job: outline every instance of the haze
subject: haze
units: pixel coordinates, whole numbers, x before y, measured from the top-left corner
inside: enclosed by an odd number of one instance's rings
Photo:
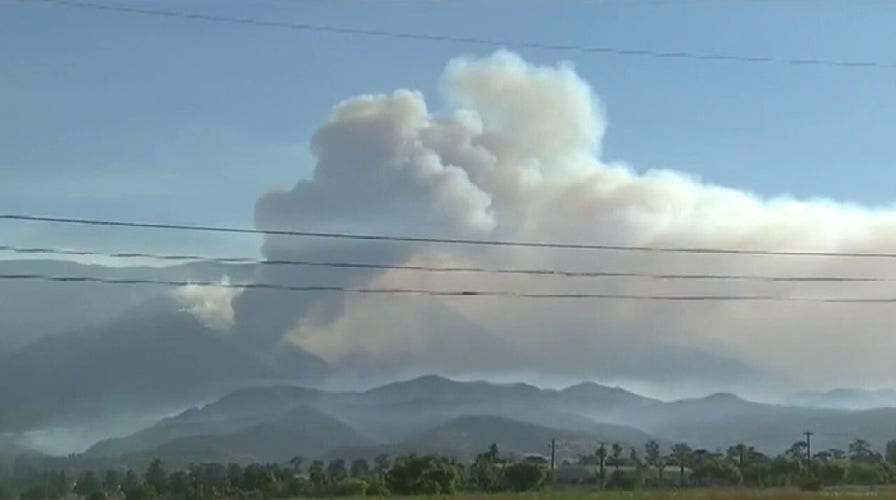
[[[759,446],[778,451],[805,420],[834,429],[845,422],[883,442],[890,425],[864,411],[896,405],[893,365],[896,281],[890,258],[843,255],[896,253],[896,209],[893,204],[892,75],[885,71],[666,60],[513,47],[495,49],[452,42],[408,47],[407,41],[270,30],[12,1],[0,8],[4,116],[0,129],[0,213],[257,229],[269,234],[234,234],[0,220],[0,381],[0,446],[108,456],[153,451],[187,462],[193,446],[160,438],[190,407],[239,401],[254,387],[253,401],[270,401],[268,391],[320,390],[313,411],[337,417],[360,432],[350,440],[309,446],[317,453],[424,443],[418,434],[452,419],[482,414],[612,438],[702,439],[702,446],[721,446],[726,432],[743,432]],[[331,3],[264,5],[199,2],[189,8],[231,15],[395,27],[399,32],[434,33],[452,26],[494,40],[564,40],[584,44],[700,51],[710,39],[721,54],[826,53],[824,22],[837,23],[840,41],[871,60],[895,40],[869,9],[862,19],[838,17],[838,4],[821,4],[805,27],[819,43],[808,45],[789,33],[790,5],[738,5],[747,22],[733,30],[775,41],[747,45],[719,32],[723,11],[707,2],[690,3],[676,16],[693,15],[687,40],[662,5],[598,2],[571,8],[532,3],[533,15],[565,15],[569,28],[490,22],[470,4],[438,4],[445,28],[415,4],[387,5],[367,19],[368,3],[352,3],[350,16]],[[699,253],[497,245],[498,241],[724,250]],[[390,412],[435,387],[464,394],[457,405],[420,403],[418,416]],[[721,419],[703,435],[681,416],[708,408]],[[611,21],[641,19],[658,29],[642,38],[621,32]],[[287,232],[402,236],[407,240],[298,237]],[[784,421],[780,432],[751,433],[751,425],[766,418]],[[352,420],[351,404],[371,404],[371,421]],[[89,277],[106,283],[44,281],[51,276]],[[514,8],[498,3],[482,7],[497,19]],[[500,405],[464,399],[482,389]],[[722,419],[746,407],[757,420]],[[159,256],[242,257],[238,262]],[[848,34],[860,25],[871,34],[855,42]],[[448,244],[434,240],[475,240],[483,245]],[[627,274],[571,277],[557,272]],[[112,252],[140,252],[137,258],[112,257]],[[90,251],[76,257],[59,249]]]

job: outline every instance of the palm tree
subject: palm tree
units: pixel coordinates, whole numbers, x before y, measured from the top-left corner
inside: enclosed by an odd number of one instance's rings
[[[621,446],[617,443],[612,443],[612,455],[614,466],[616,471],[618,471],[620,467],[622,461],[621,456],[623,450]]]
[[[753,447],[742,442],[730,447],[727,451],[727,458],[738,465],[738,467],[742,469],[746,464],[755,451]]]
[[[656,470],[657,474],[657,479],[662,483],[665,464],[661,456],[659,444],[654,440],[649,440],[645,445],[645,462]]]
[[[685,443],[678,443],[672,446],[672,454],[679,466],[680,472],[679,482],[682,487],[684,484],[684,473],[685,467],[689,460],[691,455],[691,448]]]
[[[598,459],[599,465],[601,488],[603,488],[605,483],[605,462],[607,455],[607,451],[604,443],[601,443],[595,454]]]

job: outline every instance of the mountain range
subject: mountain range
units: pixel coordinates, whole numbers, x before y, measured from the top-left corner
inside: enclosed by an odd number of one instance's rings
[[[494,441],[507,452],[547,454],[551,438],[558,441],[558,455],[568,458],[592,451],[601,441],[639,447],[652,438],[664,446],[683,441],[696,448],[719,449],[744,441],[767,453],[779,453],[799,439],[804,429],[814,429],[816,449],[846,448],[851,440],[860,436],[878,447],[896,436],[896,409],[853,411],[821,409],[756,403],[728,394],[668,402],[648,398],[620,389],[591,384],[559,390],[542,389],[522,384],[494,384],[482,382],[462,382],[431,375],[359,392],[332,392],[294,386],[271,386],[240,389],[208,405],[191,409],[128,436],[101,441],[86,451],[86,457],[137,460],[159,457],[175,463],[204,459],[224,461],[288,459],[290,454],[306,457],[371,458],[381,453],[435,452],[470,458]]]
[[[879,448],[896,436],[896,413],[894,392],[846,390],[796,395],[784,404],[764,404],[723,393],[692,399],[662,401],[588,381],[562,389],[546,389],[523,383],[462,382],[430,374],[361,391],[318,390],[334,370],[326,362],[289,341],[263,351],[233,335],[208,327],[163,289],[83,283],[52,284],[25,281],[0,291],[0,377],[0,454],[20,453],[33,434],[61,428],[77,435],[86,459],[141,462],[156,455],[176,464],[200,461],[281,461],[293,456],[354,458],[417,451],[431,451],[469,457],[496,441],[506,451],[544,454],[551,439],[556,439],[561,457],[590,451],[601,441],[637,446],[652,438],[666,446],[682,440],[697,448],[718,449],[743,441],[772,454],[787,448],[807,430],[814,430],[813,449],[845,448],[852,439],[860,436]],[[251,280],[252,266],[193,264],[164,268],[115,268],[36,260],[32,261],[0,261],[0,272],[138,279],[217,280],[227,275],[236,281]],[[106,425],[122,415],[143,415],[126,425]],[[79,430],[89,424],[92,434]]]
[[[1,338],[15,340],[9,344],[22,344],[0,355],[0,380],[14,382],[0,384],[0,433],[25,431],[56,426],[70,427],[118,413],[170,413],[200,401],[209,401],[242,386],[298,380],[314,381],[329,369],[324,361],[287,341],[269,351],[259,351],[233,337],[208,327],[163,289],[147,287],[76,282],[58,284],[23,280],[14,287],[0,287],[0,317],[15,319],[17,327],[5,322]],[[251,268],[244,266],[193,264],[164,268],[113,268],[47,261],[0,261],[0,273],[23,272],[56,276],[84,276],[123,279],[165,279],[214,281],[226,276],[251,276]],[[47,314],[48,304],[52,304],[53,314]]]
[[[872,390],[868,390],[849,388],[838,388],[824,392],[804,392],[793,395],[788,399],[788,403],[794,405],[821,408],[848,409],[852,410],[869,409],[888,407],[896,407],[896,390],[887,388]]]

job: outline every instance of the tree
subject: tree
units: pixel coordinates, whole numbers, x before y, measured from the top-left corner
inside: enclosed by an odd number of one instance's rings
[[[391,462],[389,456],[386,454],[378,454],[374,459],[374,470],[378,475],[383,476],[389,470],[391,466]]]
[[[752,446],[749,446],[742,442],[728,448],[726,455],[729,460],[741,469],[748,463],[750,458],[755,451]]]
[[[102,491],[103,486],[92,470],[81,475],[78,479],[73,490],[74,493],[80,496],[88,496],[94,493]]]
[[[157,493],[145,482],[140,482],[136,488],[132,489],[125,493],[126,500],[151,500],[157,498]]]
[[[321,493],[326,485],[326,475],[324,471],[324,461],[316,460],[309,466],[308,471],[309,481],[314,492],[317,493]]]
[[[511,464],[504,468],[504,477],[510,489],[517,492],[529,491],[541,487],[547,477],[547,471],[544,466],[536,463],[525,461],[519,461]]]
[[[34,485],[21,494],[21,500],[41,500],[45,498],[45,487],[38,485]]]
[[[880,465],[866,461],[851,461],[847,467],[846,473],[846,477],[849,483],[857,485],[875,485],[885,483],[887,478],[885,472]]]
[[[602,488],[606,481],[605,468],[605,464],[607,456],[607,451],[604,443],[601,443],[595,454],[599,463],[599,467],[600,481],[601,486]]]
[[[140,478],[134,470],[128,470],[125,475],[122,481],[120,488],[122,493],[127,497],[129,496],[128,492],[131,491],[131,492],[136,491],[142,482]]]
[[[192,483],[196,489],[196,496],[219,496],[224,494],[228,489],[230,482],[228,476],[228,470],[224,465],[216,463],[202,463],[204,464],[191,465],[189,469],[189,473]],[[238,481],[242,484],[242,477]]]
[[[785,451],[784,455],[788,458],[798,461],[803,461],[806,456],[807,445],[806,441],[799,440],[793,443],[789,449]]]
[[[709,457],[695,464],[690,478],[696,483],[706,486],[726,486],[735,485],[741,482],[742,476],[740,470],[733,464],[729,461],[721,460],[715,457]]]
[[[160,459],[156,458],[150,464],[145,475],[145,481],[156,493],[163,494],[167,489],[167,474]]]
[[[500,488],[502,482],[499,473],[498,463],[500,460],[500,454],[496,443],[493,443],[486,452],[478,454],[476,458],[470,467],[470,479],[476,489],[487,492],[496,491]]]
[[[633,490],[637,485],[637,481],[633,474],[627,473],[620,470],[614,470],[606,484],[606,489],[619,490]]]
[[[71,485],[64,471],[55,471],[48,474],[45,494],[51,498],[58,498],[67,495],[71,490]]]
[[[685,443],[678,443],[672,446],[672,455],[679,468],[679,483],[682,487],[684,484],[684,476],[685,468],[689,462],[692,449]]]
[[[372,475],[367,479],[368,487],[366,493],[367,496],[382,497],[387,496],[391,494],[387,487],[383,476],[376,474],[377,475]]]
[[[187,473],[183,471],[176,471],[171,474],[168,479],[168,491],[173,495],[184,498],[190,495],[192,488],[192,483]]]
[[[340,482],[348,477],[345,461],[342,459],[334,459],[327,465],[326,474],[328,484],[333,485]]]
[[[226,487],[231,494],[237,491],[241,488],[243,473],[242,467],[238,464],[232,463],[227,466],[225,474],[226,478]]]
[[[362,479],[356,478],[346,478],[331,487],[330,491],[333,495],[340,496],[362,497],[367,494],[368,487],[368,483]]]
[[[653,468],[657,471],[657,477],[660,482],[662,482],[665,465],[665,461],[662,458],[659,444],[653,440],[649,440],[645,445],[645,461],[647,465]]]
[[[156,497],[156,492],[132,470],[128,470],[122,483],[121,488],[122,492],[127,500],[149,500]]]
[[[286,497],[291,497],[291,498],[303,496],[308,496],[314,493],[310,488],[310,483],[305,477],[293,476],[286,483],[283,491]]]
[[[622,454],[623,450],[621,445],[617,443],[612,443],[612,462],[617,472],[622,464]]]
[[[879,457],[872,451],[870,444],[866,441],[862,439],[857,439],[849,444],[849,457],[851,461],[863,461],[867,462],[874,461]]]
[[[765,486],[768,484],[771,473],[771,466],[767,463],[753,461],[749,461],[741,470],[742,478],[745,483],[756,486]]]
[[[293,472],[298,475],[301,471],[301,466],[304,460],[303,457],[299,456],[294,456],[294,457],[290,459],[289,463],[291,464],[293,468]]]
[[[840,484],[843,481],[846,474],[846,467],[840,461],[825,461],[817,464],[815,468],[815,473],[824,486],[832,486]]]
[[[243,474],[242,486],[246,489],[264,493],[268,493],[274,490],[277,482],[274,471],[269,468],[259,464],[251,464],[244,469]]]
[[[368,476],[370,468],[366,460],[362,458],[359,458],[354,460],[351,464],[350,469],[350,475],[355,478]]]
[[[121,476],[117,470],[111,469],[106,471],[102,486],[107,495],[112,496],[116,496],[120,492]]]
[[[885,448],[885,460],[891,464],[896,464],[896,440],[887,441]]]
[[[394,493],[405,495],[449,494],[454,493],[462,483],[462,465],[453,460],[434,455],[428,455],[420,456],[412,454],[406,456],[398,457],[393,464],[386,476],[386,484],[389,490]]]
[[[780,484],[785,485],[791,485],[794,479],[798,476],[801,470],[801,462],[799,458],[792,458],[786,451],[785,454],[776,457],[771,461],[769,474]]]

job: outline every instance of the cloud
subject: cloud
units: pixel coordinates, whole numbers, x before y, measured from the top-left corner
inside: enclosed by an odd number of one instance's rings
[[[351,98],[337,105],[312,140],[315,172],[289,190],[268,193],[258,200],[254,217],[259,228],[576,242],[772,250],[877,251],[896,248],[896,209],[865,207],[823,199],[763,198],[744,191],[708,184],[681,172],[641,169],[600,159],[601,140],[607,125],[599,100],[570,64],[536,66],[507,51],[481,59],[459,58],[449,63],[440,83],[446,100],[439,113],[430,111],[422,94],[408,90]],[[779,383],[820,384],[889,380],[895,321],[883,306],[752,302],[540,301],[500,298],[460,298],[443,301],[463,322],[433,313],[424,300],[390,297],[387,303],[328,294],[293,295],[249,290],[235,301],[237,330],[266,346],[286,336],[342,366],[362,366],[365,358],[390,367],[431,366],[452,373],[529,369],[551,374],[668,381],[718,378],[720,384],[748,376],[773,375]],[[263,250],[269,258],[340,260],[396,264],[408,262],[671,273],[830,274],[882,276],[881,261],[823,257],[772,257],[469,247],[303,239],[267,236]],[[417,286],[425,288],[657,294],[770,294],[782,296],[896,296],[890,284],[775,283],[703,280],[585,279],[293,268],[260,270],[258,281],[311,285],[376,286]],[[474,351],[489,356],[462,356],[484,336],[487,331],[490,339]]]

